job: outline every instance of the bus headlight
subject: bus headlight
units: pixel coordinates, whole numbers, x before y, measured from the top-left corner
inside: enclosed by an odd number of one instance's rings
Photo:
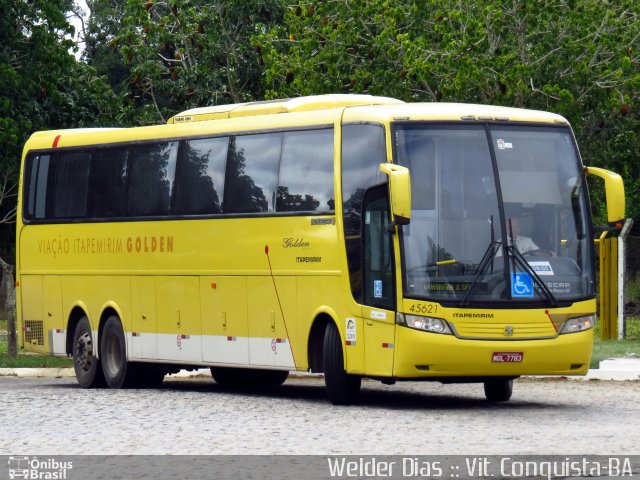
[[[433,333],[446,334],[452,335],[452,332],[448,324],[445,320],[439,318],[429,317],[398,313],[397,316],[397,323],[415,329]]]
[[[595,315],[589,315],[580,317],[572,318],[566,321],[563,325],[559,333],[562,334],[574,333],[584,331],[593,328],[595,321]]]

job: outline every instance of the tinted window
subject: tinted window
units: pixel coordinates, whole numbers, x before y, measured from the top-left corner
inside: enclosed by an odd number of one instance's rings
[[[224,177],[229,141],[228,137],[186,141],[181,144],[176,173],[176,183],[174,191],[174,204],[173,213],[180,214],[212,214],[221,213],[222,201],[224,189]]]
[[[364,204],[363,252],[364,260],[363,264],[364,270],[364,304],[380,308],[394,309],[394,297],[395,291],[393,277],[394,266],[393,257],[393,237],[388,233],[389,219],[389,206],[387,185],[383,185],[368,191],[363,200]]]
[[[229,213],[274,212],[274,208],[276,187],[278,178],[278,170],[282,140],[282,133],[248,135],[235,137],[230,143],[226,172],[223,211]]]
[[[89,216],[95,218],[119,217],[124,215],[125,209],[127,163],[127,149],[123,147],[102,149],[95,151],[92,156],[90,187],[89,192]]]
[[[290,132],[284,133],[282,161],[280,168],[280,176],[277,194],[277,211],[304,211],[327,212],[334,210],[333,179],[333,130],[323,130]]]
[[[47,196],[47,186],[48,182],[50,161],[51,159],[50,155],[42,155],[40,158],[37,174],[37,181],[35,207],[35,218],[42,219],[46,217]]]
[[[89,152],[74,152],[60,154],[55,165],[55,181],[54,218],[77,218],[86,216],[87,206],[87,195],[91,156]]]
[[[127,200],[127,216],[164,215],[169,215],[171,189],[173,183],[177,150],[177,142],[164,142],[158,143],[131,146]]]
[[[42,196],[46,198],[47,175],[49,174],[49,155],[32,155],[27,158],[27,162],[25,168],[25,180],[27,183],[27,189],[25,193],[24,201],[26,206],[24,216],[30,219],[35,217],[36,211],[36,203],[38,196],[37,187],[40,187]],[[39,183],[38,172],[41,166],[44,173],[43,181]],[[41,206],[40,219],[44,214],[44,201]]]
[[[357,301],[362,301],[362,263],[361,244],[362,204],[365,191],[370,187],[385,181],[383,174],[379,170],[379,164],[386,162],[386,156],[384,132],[382,127],[373,125],[347,125],[343,127],[342,144],[342,194],[347,257],[353,296]]]

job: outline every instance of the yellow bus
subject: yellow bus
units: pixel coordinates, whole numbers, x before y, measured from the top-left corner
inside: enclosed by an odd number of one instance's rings
[[[365,95],[321,95],[194,109],[176,115],[165,125],[135,128],[62,130],[35,133],[24,147],[17,222],[17,295],[22,347],[32,351],[72,357],[77,379],[83,387],[159,386],[165,375],[183,368],[210,367],[214,380],[222,384],[273,385],[282,384],[290,371],[323,372],[330,401],[339,405],[357,401],[363,377],[390,383],[400,380],[482,383],[490,401],[509,400],[514,378],[528,374],[581,375],[589,369],[596,307],[592,224],[585,178],[590,173],[605,179],[610,227],[625,216],[621,177],[603,170],[583,167],[570,125],[562,116],[543,112],[490,106],[436,103],[408,104],[395,99]]]

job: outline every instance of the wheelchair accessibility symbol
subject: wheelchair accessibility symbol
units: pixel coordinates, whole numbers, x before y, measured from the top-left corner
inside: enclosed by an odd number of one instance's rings
[[[533,298],[534,296],[533,279],[529,273],[523,272],[517,272],[511,274],[511,293],[512,297],[521,298]]]

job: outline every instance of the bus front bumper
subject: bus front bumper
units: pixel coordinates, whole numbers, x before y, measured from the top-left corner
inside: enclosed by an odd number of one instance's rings
[[[593,330],[561,335],[555,338],[530,340],[491,340],[461,339],[451,335],[434,334],[399,326],[396,331],[397,336],[393,377],[398,378],[407,378],[478,377],[534,375],[584,375],[588,372],[593,342]]]

